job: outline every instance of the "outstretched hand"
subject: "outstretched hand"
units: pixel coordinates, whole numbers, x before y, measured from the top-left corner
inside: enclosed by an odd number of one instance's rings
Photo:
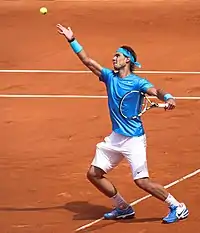
[[[60,24],[57,24],[58,31],[60,34],[65,36],[67,40],[69,40],[73,39],[73,32],[70,27],[65,28],[65,27]]]

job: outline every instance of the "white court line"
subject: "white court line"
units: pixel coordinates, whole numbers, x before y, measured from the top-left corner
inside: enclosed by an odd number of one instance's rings
[[[83,71],[79,70],[31,70],[33,69],[29,70],[25,70],[23,69],[21,70],[0,70],[0,73],[73,73],[71,74],[76,73],[76,74],[81,73],[92,73],[92,72],[87,70]]]
[[[1,71],[0,69],[0,73],[69,73],[74,74],[74,73],[78,74],[83,73],[92,73],[91,71],[85,70],[84,71],[78,70],[32,70],[34,69],[27,70],[23,69],[19,70],[10,70],[2,69]],[[199,75],[200,73],[200,71],[146,71],[142,70],[140,71],[138,70],[134,72],[136,73],[147,74],[194,74]]]
[[[165,189],[166,187],[166,189],[175,185],[189,178],[198,174],[199,172],[200,174],[200,169],[195,170],[194,172],[190,173],[189,174],[184,176],[169,184],[164,186]],[[103,216],[102,218],[100,218],[88,224],[84,225],[80,227],[75,230],[76,232],[82,230],[83,230],[90,227],[95,224],[103,220],[104,220]],[[132,206],[133,206],[152,196],[152,195],[148,194],[150,195],[147,195],[129,204]]]
[[[83,98],[96,99],[100,98],[98,99],[104,98],[104,99],[108,97],[106,96],[97,96],[93,95],[95,96],[83,95],[58,95],[54,94],[56,95],[48,94],[37,94],[33,95],[27,94],[0,94],[0,97],[3,98]]]
[[[91,99],[106,99],[107,97],[107,96],[87,95],[64,95],[54,94],[56,95],[48,94],[37,94],[33,95],[27,94],[0,94],[0,98],[74,98]],[[184,97],[175,97],[175,99],[182,100],[200,100],[200,96],[195,96],[189,97],[191,96],[186,96]],[[149,97],[152,98],[157,98],[155,97]]]

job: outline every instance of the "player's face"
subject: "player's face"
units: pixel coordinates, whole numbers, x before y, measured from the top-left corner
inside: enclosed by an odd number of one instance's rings
[[[117,52],[114,56],[112,60],[113,62],[113,66],[115,70],[119,70],[127,65],[128,58],[126,57],[121,53],[119,53]]]

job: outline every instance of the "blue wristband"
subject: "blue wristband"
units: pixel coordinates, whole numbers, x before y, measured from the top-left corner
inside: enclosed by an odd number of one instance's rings
[[[79,44],[77,40],[73,40],[70,44],[71,47],[76,54],[82,51],[83,47]]]
[[[174,99],[174,97],[170,94],[165,94],[164,97],[164,101],[167,101],[169,99]]]

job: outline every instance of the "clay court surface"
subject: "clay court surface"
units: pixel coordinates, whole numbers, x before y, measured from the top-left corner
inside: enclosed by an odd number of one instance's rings
[[[18,98],[0,97],[0,233],[70,233],[79,227],[102,217],[103,213],[111,208],[111,202],[96,190],[86,179],[86,173],[95,152],[95,145],[112,131],[108,115],[106,98]],[[112,67],[111,59],[116,49],[121,45],[126,44],[131,46],[137,51],[138,59],[143,64],[142,71],[199,71],[200,43],[200,1],[149,1],[35,1],[6,1],[0,0],[0,70],[12,70],[31,69],[87,71],[70,49],[64,38],[57,33],[56,24],[60,23],[73,29],[77,38],[91,57],[106,67]],[[149,169],[152,179],[164,185],[168,184],[200,168],[200,128],[199,124],[200,100],[177,100],[177,109],[171,112],[165,112],[161,110],[153,110],[143,117],[148,140],[148,149]],[[170,225],[161,225],[161,218],[167,214],[168,208],[157,200],[151,197],[135,205],[137,215],[135,220],[123,221],[102,221],[88,228],[85,232],[110,233],[116,232],[133,233],[178,233],[199,232],[200,220],[199,214],[200,204],[199,173],[173,186],[169,190],[177,199],[183,201],[188,205],[190,216],[186,221]],[[0,94],[52,95],[65,94],[63,95],[106,96],[104,85],[91,73],[10,73],[0,71]],[[165,89],[177,97],[200,96],[200,74],[141,74],[156,85]],[[128,201],[132,202],[146,195],[134,185],[128,165],[124,160],[117,169],[109,174],[109,178],[113,181]],[[45,4],[49,11],[46,16],[39,14],[39,8]]]

